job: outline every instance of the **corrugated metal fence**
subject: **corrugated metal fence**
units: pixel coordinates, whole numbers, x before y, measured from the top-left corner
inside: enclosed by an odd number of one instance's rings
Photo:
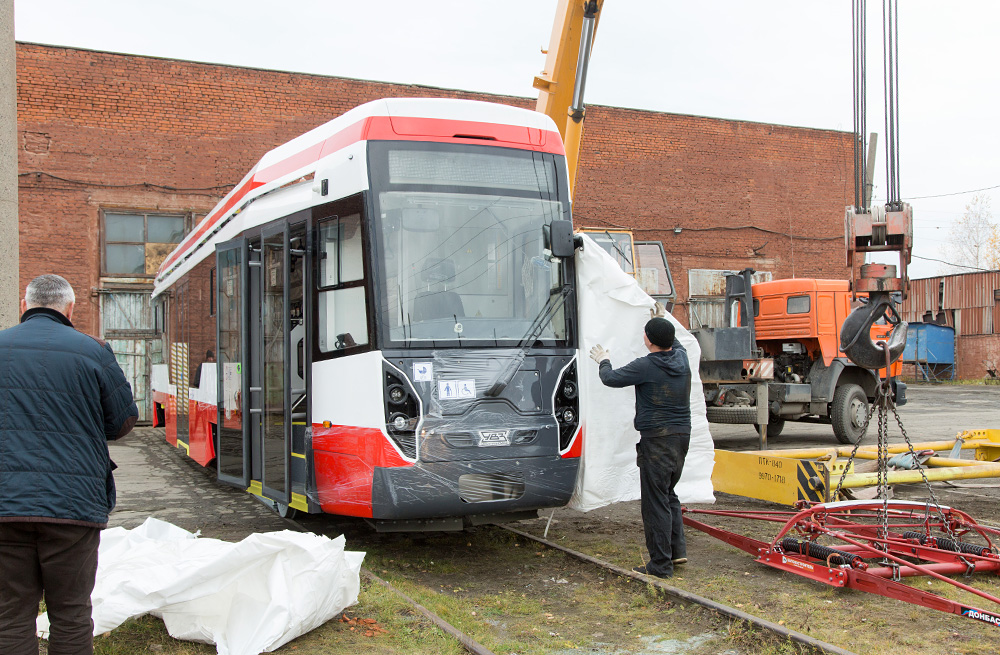
[[[957,334],[964,336],[995,334],[996,326],[1000,326],[1000,272],[977,272],[972,273],[913,280],[907,300],[902,304],[901,311],[904,320],[911,322],[937,323],[955,328]]]

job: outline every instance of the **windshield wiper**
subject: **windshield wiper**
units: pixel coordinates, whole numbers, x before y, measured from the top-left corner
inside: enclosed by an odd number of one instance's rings
[[[631,267],[632,263],[614,238],[609,231],[605,230],[605,234],[607,235],[610,240],[612,246],[621,256],[624,261]]]
[[[546,303],[532,322],[527,331],[518,344],[518,352],[509,359],[507,363],[500,371],[488,389],[484,392],[485,396],[495,397],[501,394],[519,369],[525,358],[528,346],[534,342],[551,320],[561,306],[571,290],[570,285],[563,285],[557,293],[551,295]]]

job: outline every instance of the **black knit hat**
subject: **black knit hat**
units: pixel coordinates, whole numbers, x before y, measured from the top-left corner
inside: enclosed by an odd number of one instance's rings
[[[673,324],[666,319],[661,317],[657,317],[649,320],[645,326],[645,334],[651,343],[661,348],[671,348],[673,344],[675,336],[675,329]]]

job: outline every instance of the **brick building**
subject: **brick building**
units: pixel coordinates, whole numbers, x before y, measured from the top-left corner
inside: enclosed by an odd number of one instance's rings
[[[533,99],[255,69],[17,43],[21,287],[41,272],[60,272],[79,290],[75,321],[80,329],[112,340],[120,358],[134,357],[137,378],[153,357],[148,302],[152,274],[171,246],[233,186],[266,151],[364,102],[382,97],[457,97],[533,107]],[[850,203],[852,138],[848,133],[597,106],[591,106],[588,115],[574,204],[576,226],[633,229],[637,240],[662,241],[677,290],[676,316],[686,323],[691,296],[710,291],[688,288],[689,271],[752,267],[775,277],[844,278],[843,207]]]

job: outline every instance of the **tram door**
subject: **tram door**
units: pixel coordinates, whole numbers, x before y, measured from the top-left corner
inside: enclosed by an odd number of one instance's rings
[[[251,283],[251,316],[254,309],[259,310],[260,335],[253,340],[250,356],[251,409],[261,420],[252,422],[251,439],[254,454],[259,456],[252,471],[252,483],[259,481],[261,485],[261,495],[287,505],[290,501],[289,469],[290,465],[290,430],[288,368],[290,362],[289,325],[289,257],[287,226],[283,224],[263,231],[259,253],[261,264],[250,273],[259,273],[259,284]]]
[[[304,302],[305,280],[305,226],[283,224],[262,230],[261,237],[219,247],[219,350],[226,353],[220,360],[220,433],[219,479],[246,488],[287,508],[292,501],[292,477],[293,434],[300,438],[307,423]],[[223,315],[221,308],[225,302],[239,313],[239,331],[235,315]],[[241,289],[243,309],[235,309],[241,303],[229,296],[237,288]],[[300,465],[295,481],[304,483],[304,470]],[[305,460],[300,447],[295,455]],[[237,420],[229,408],[240,412]]]
[[[249,418],[247,410],[249,391],[245,376],[248,347],[248,293],[250,253],[247,239],[240,238],[217,246],[217,364],[218,403],[216,455],[218,477],[220,481],[244,488],[248,487],[250,478]]]

